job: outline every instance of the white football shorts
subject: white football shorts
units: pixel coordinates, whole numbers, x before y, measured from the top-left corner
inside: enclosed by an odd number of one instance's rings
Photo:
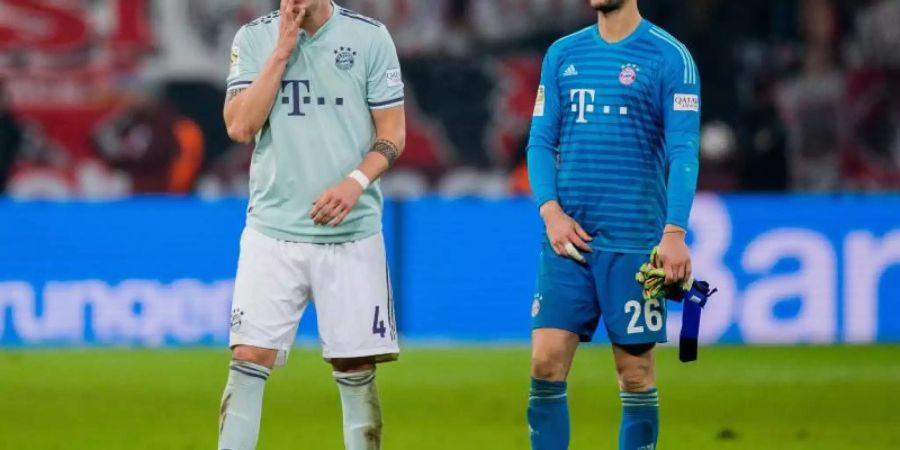
[[[380,233],[362,240],[338,244],[316,244],[289,242],[271,238],[247,226],[241,237],[240,254],[233,298],[230,346],[243,345],[279,350],[277,365],[283,365],[294,341],[299,322],[309,302],[314,302],[318,321],[318,330],[325,359],[367,357],[376,357],[377,362],[395,360],[399,352],[396,324],[383,237]]]

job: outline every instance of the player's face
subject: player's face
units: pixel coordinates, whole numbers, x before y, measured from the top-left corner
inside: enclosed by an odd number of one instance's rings
[[[322,0],[282,0],[287,3],[291,9],[296,15],[302,9],[306,9],[307,13],[315,11],[318,7]]]
[[[619,10],[625,4],[631,0],[590,0],[591,7],[597,11],[606,14]]]

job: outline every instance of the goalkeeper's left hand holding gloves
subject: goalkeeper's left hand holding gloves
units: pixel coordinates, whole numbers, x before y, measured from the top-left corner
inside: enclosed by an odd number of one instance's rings
[[[661,301],[667,298],[684,304],[683,318],[679,346],[679,357],[682,362],[689,362],[697,359],[699,324],[702,309],[706,304],[710,296],[715,293],[716,289],[710,287],[708,283],[703,281],[695,281],[692,276],[680,283],[665,285],[665,269],[656,266],[657,247],[651,253],[650,261],[642,265],[635,277],[636,281],[643,286],[643,297],[646,302],[653,299]]]
[[[643,299],[647,301],[652,299],[661,300],[665,298],[676,299],[680,299],[678,292],[690,289],[693,284],[693,278],[689,277],[681,283],[666,285],[665,280],[666,276],[664,268],[656,266],[658,247],[654,247],[651,253],[649,262],[642,264],[634,279],[643,286]]]

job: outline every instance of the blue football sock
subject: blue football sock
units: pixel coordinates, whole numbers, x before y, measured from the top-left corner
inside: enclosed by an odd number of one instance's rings
[[[532,450],[568,450],[570,435],[570,429],[566,390],[567,384],[564,380],[559,382],[541,380],[532,378],[528,406],[528,418]]]
[[[623,409],[619,439],[619,450],[655,450],[657,441],[659,426],[659,406],[657,390],[655,388],[645,392],[620,392]]]

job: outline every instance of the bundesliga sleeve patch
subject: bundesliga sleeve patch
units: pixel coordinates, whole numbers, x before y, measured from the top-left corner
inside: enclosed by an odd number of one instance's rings
[[[699,112],[700,108],[700,103],[698,95],[690,94],[675,94],[674,99],[674,111],[688,111]]]
[[[230,60],[230,75],[233,76],[237,75],[239,68],[240,51],[239,47],[231,47]]]
[[[541,84],[538,89],[534,110],[533,115],[535,117],[540,117],[544,116],[545,108],[545,87]]]
[[[403,85],[401,69],[391,69],[386,71],[385,75],[387,86],[392,88],[404,86]]]

